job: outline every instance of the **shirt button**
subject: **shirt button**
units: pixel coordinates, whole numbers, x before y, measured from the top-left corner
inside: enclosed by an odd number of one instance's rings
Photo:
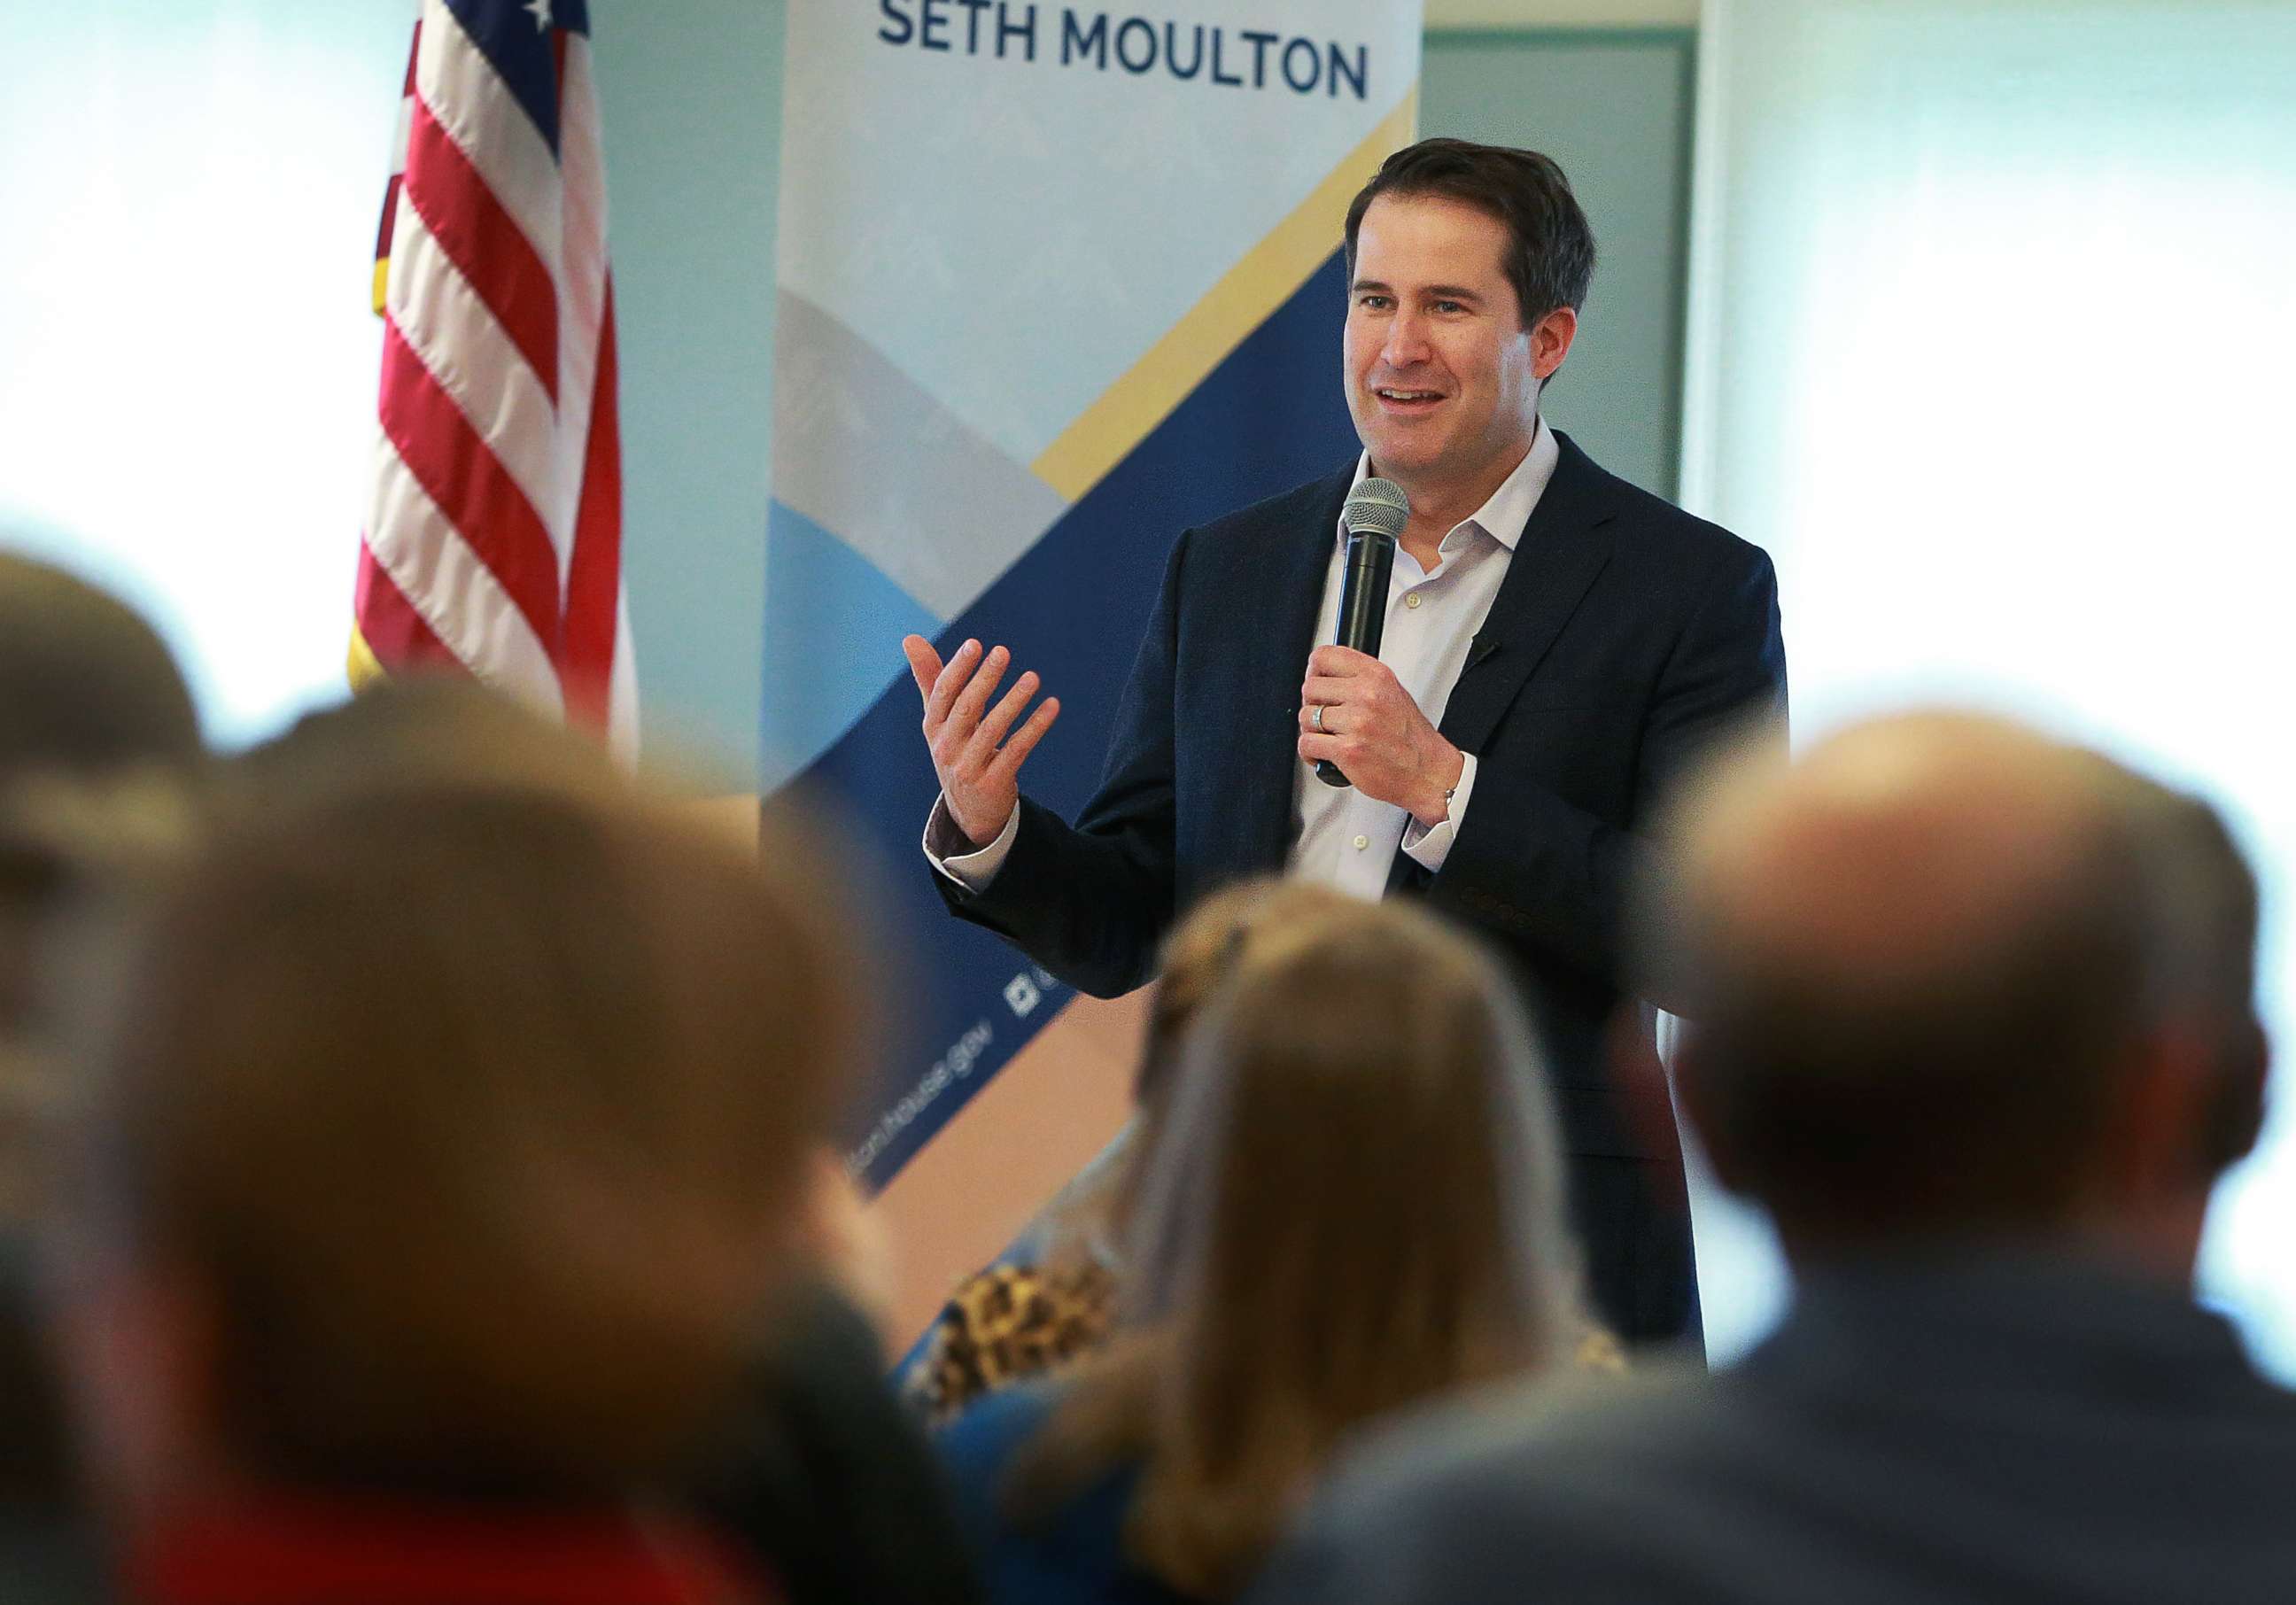
[[[1358,850],[1367,849],[1368,845],[1368,836],[1360,834],[1354,838],[1353,846]]]
[[[1416,609],[1421,605],[1422,599],[1420,594],[1414,591],[1406,594],[1405,601],[1406,608]]]

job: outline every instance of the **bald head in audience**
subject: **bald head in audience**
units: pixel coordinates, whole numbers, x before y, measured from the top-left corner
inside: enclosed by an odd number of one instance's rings
[[[1793,1255],[1822,1257],[1913,1237],[2065,1233],[2098,1239],[2169,1274],[2188,1273],[2210,1184],[2256,1136],[2267,1055],[2253,1003],[2255,884],[2214,810],[2094,754],[1980,716],[1931,713],[1867,723],[1824,741],[1790,768],[1757,757],[1726,767],[1690,802],[1677,904],[1661,954],[1688,987],[1697,1020],[1677,1065],[1678,1089],[1725,1181],[1768,1204]]]
[[[2196,1252],[2213,1183],[2257,1139],[2268,1057],[2254,1001],[2257,885],[2216,811],[2204,802],[2037,732],[1980,715],[1929,712],[1857,725],[1788,763],[1753,756],[1726,761],[1677,802],[1676,865],[1641,912],[1647,962],[1693,1020],[1675,1060],[1677,1099],[1726,1184],[1768,1208],[1795,1274],[1779,1324],[1744,1357],[1715,1375],[1649,1372],[1618,1399],[1583,1405],[1522,1391],[1371,1444],[1325,1493],[1253,1605],[1491,1605],[1532,1598],[1700,1605],[2020,1600],[2136,1605],[2296,1599],[2296,1534],[2283,1490],[2296,1484],[2296,1398],[2258,1374],[2227,1321],[2193,1298]]]

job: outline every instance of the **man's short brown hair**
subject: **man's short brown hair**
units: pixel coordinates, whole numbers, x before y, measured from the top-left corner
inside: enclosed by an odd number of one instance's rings
[[[1562,169],[1551,158],[1536,151],[1431,137],[1393,153],[1353,200],[1345,225],[1346,264],[1352,282],[1361,222],[1371,203],[1383,195],[1445,198],[1476,207],[1505,225],[1511,242],[1502,265],[1515,294],[1525,330],[1558,307],[1584,308],[1597,252],[1591,227]]]

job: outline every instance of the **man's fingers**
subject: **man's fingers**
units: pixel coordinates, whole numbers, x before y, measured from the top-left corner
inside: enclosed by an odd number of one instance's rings
[[[943,667],[939,656],[930,642],[921,635],[910,635],[902,639],[902,649],[922,698],[929,700]]]
[[[1016,774],[1020,766],[1056,719],[1060,710],[1059,699],[1046,698],[1001,749],[996,765],[1008,774]]]
[[[947,717],[951,706],[964,688],[980,656],[980,643],[976,640],[967,640],[952,654],[936,679],[925,702],[928,727],[936,726]]]
[[[974,739],[992,749],[996,748],[1038,689],[1040,679],[1033,670],[1023,674],[981,721]]]
[[[977,724],[990,698],[1010,665],[1011,656],[1007,649],[1000,645],[990,650],[982,660],[979,669],[957,696],[949,715],[959,729],[970,733]]]
[[[1368,690],[1360,677],[1345,679],[1324,676],[1312,676],[1302,685],[1302,708],[1308,708],[1318,704],[1341,704],[1365,700]]]
[[[1349,677],[1376,671],[1381,664],[1377,658],[1355,650],[1333,644],[1326,644],[1314,649],[1308,660],[1308,675]]]

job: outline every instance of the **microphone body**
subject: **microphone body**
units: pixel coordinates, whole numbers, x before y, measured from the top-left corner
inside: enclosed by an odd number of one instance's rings
[[[1381,646],[1397,542],[1395,535],[1383,529],[1351,528],[1346,557],[1335,643],[1376,657]],[[1333,787],[1348,787],[1351,782],[1334,763],[1319,759],[1315,769],[1318,779]]]

